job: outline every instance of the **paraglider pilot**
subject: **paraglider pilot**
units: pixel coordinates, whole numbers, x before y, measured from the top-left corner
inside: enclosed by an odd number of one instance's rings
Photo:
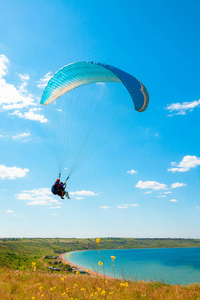
[[[70,199],[69,195],[67,191],[65,191],[66,186],[66,182],[63,184],[64,183],[60,182],[60,179],[57,179],[53,186],[52,186],[51,190],[54,195],[56,195],[60,196],[63,200],[65,195],[68,199]]]

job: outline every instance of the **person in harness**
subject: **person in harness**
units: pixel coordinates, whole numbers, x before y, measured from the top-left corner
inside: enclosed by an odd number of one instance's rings
[[[51,192],[55,195],[56,195],[60,196],[63,200],[65,195],[68,199],[70,199],[69,195],[67,191],[65,191],[66,186],[66,182],[63,184],[64,183],[60,182],[60,179],[57,179],[53,186],[52,185]]]

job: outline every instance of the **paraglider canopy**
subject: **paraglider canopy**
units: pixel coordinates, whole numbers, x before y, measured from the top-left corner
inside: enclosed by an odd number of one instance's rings
[[[44,92],[40,103],[46,105],[52,102],[60,96],[69,91],[80,86],[92,83],[103,82],[122,82],[128,91],[133,101],[136,110],[140,112],[146,110],[149,100],[149,96],[147,91],[144,85],[137,79],[131,75],[113,66],[105,64],[93,62],[87,62],[85,61],[81,62],[76,62],[68,65],[60,69],[50,80]]]

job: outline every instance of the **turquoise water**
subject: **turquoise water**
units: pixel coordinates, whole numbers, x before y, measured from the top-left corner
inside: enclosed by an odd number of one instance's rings
[[[157,281],[174,284],[181,284],[185,285],[196,282],[200,282],[200,248],[174,248],[166,249],[142,249],[108,250],[101,250],[101,254],[103,258],[105,273],[107,275],[118,278],[123,278],[135,280]],[[88,268],[103,274],[103,266],[98,266],[98,261],[100,261],[100,257],[97,250],[93,250],[91,251],[79,251],[70,253],[69,261],[84,268]],[[113,270],[111,260],[111,256],[115,256],[116,258],[114,262],[114,272]],[[66,259],[66,254],[64,256]]]

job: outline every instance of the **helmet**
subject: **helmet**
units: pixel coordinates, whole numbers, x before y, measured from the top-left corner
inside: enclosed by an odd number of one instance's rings
[[[60,182],[60,179],[57,179],[56,182]]]

